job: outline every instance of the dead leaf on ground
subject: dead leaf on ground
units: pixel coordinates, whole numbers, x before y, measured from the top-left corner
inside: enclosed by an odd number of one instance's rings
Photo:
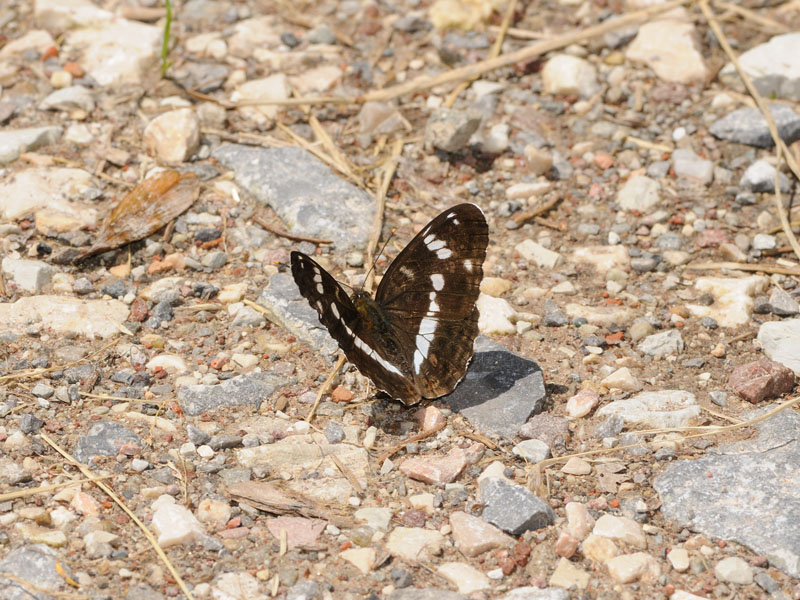
[[[104,222],[96,240],[90,248],[78,257],[78,260],[142,239],[162,228],[189,208],[199,196],[199,179],[192,173],[183,174],[170,170],[158,174],[142,182],[127,194],[113,209]]]

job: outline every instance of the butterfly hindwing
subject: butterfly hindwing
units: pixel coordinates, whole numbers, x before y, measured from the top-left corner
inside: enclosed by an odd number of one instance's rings
[[[482,268],[488,243],[488,226],[480,208],[473,204],[460,204],[440,214],[421,230],[392,263],[383,278],[376,294],[376,301],[410,340],[407,357],[417,388],[423,397],[434,398],[450,392],[464,375],[473,350],[473,343],[478,331],[478,312],[475,306],[483,274]]]
[[[345,291],[332,276],[315,261],[301,252],[293,251],[291,255],[291,266],[293,276],[301,293],[317,312],[321,323],[325,326],[351,363],[374,382],[378,388],[385,391],[396,398],[411,398],[417,395],[405,369],[394,363],[374,337]]]

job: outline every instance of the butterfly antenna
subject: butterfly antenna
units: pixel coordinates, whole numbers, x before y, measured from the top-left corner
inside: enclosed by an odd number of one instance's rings
[[[396,231],[396,228],[392,228],[389,235],[381,247],[380,251],[375,256],[371,263],[371,265],[365,277],[364,289],[367,291],[371,291],[374,281],[374,273],[377,259],[383,252]]]

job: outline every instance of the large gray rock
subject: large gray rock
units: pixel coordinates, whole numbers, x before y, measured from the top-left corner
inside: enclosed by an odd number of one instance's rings
[[[741,143],[758,147],[771,148],[774,144],[765,119],[758,108],[744,107],[735,110],[713,123],[710,128],[710,132],[717,138]],[[791,145],[795,141],[800,139],[800,115],[787,105],[771,104],[769,108],[778,129],[778,133],[787,145]]]
[[[455,411],[463,414],[475,428],[484,433],[511,436],[515,435],[521,426],[533,415],[541,411],[546,395],[544,380],[540,367],[533,361],[513,353],[483,336],[479,336],[475,343],[475,353],[464,378],[451,394],[441,400]]]
[[[311,154],[298,147],[272,148],[258,148],[234,144],[223,144],[213,152],[213,156],[224,166],[234,171],[236,181],[260,202],[273,208],[292,233],[302,236],[332,240],[338,250],[365,249],[367,244],[377,208],[376,203],[369,194],[338,176],[326,165]]]
[[[220,407],[250,405],[257,410],[263,400],[267,399],[279,388],[293,381],[285,376],[275,374],[259,372],[252,372],[231,378],[215,385],[185,385],[180,388],[177,395],[182,404],[182,410],[188,415],[195,416]]]
[[[719,455],[677,462],[654,481],[654,487],[662,501],[662,512],[666,518],[706,535],[740,543],[768,559],[771,564],[793,577],[800,577],[800,502],[800,435],[800,416],[788,409],[756,425],[759,434],[756,439],[726,444],[718,449]],[[746,413],[743,418],[754,418],[772,407]]]

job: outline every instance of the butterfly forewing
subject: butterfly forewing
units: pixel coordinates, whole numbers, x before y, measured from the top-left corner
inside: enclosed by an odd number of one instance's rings
[[[488,243],[488,226],[480,208],[472,204],[461,204],[443,212],[420,231],[389,267],[376,292],[376,301],[408,341],[406,362],[410,365],[415,384],[421,396],[431,398],[450,392],[465,374],[478,328],[478,312],[475,306],[483,273],[482,268]]]
[[[374,382],[378,388],[385,391],[394,397],[402,399],[416,397],[416,390],[402,366],[394,363],[391,356],[387,356],[386,348],[377,342],[345,291],[332,276],[315,261],[303,253],[294,251],[291,255],[291,266],[293,276],[301,293],[317,312],[322,323],[336,341],[351,363]]]
[[[423,228],[391,264],[381,281],[374,302],[362,293],[355,293],[352,300],[336,281],[312,259],[300,252],[292,252],[291,259],[293,276],[302,294],[318,312],[321,320],[351,362],[379,388],[407,404],[414,404],[422,398],[433,398],[449,393],[464,376],[478,331],[478,312],[476,305],[488,241],[488,226],[480,208],[472,204],[461,204],[444,211]]]

